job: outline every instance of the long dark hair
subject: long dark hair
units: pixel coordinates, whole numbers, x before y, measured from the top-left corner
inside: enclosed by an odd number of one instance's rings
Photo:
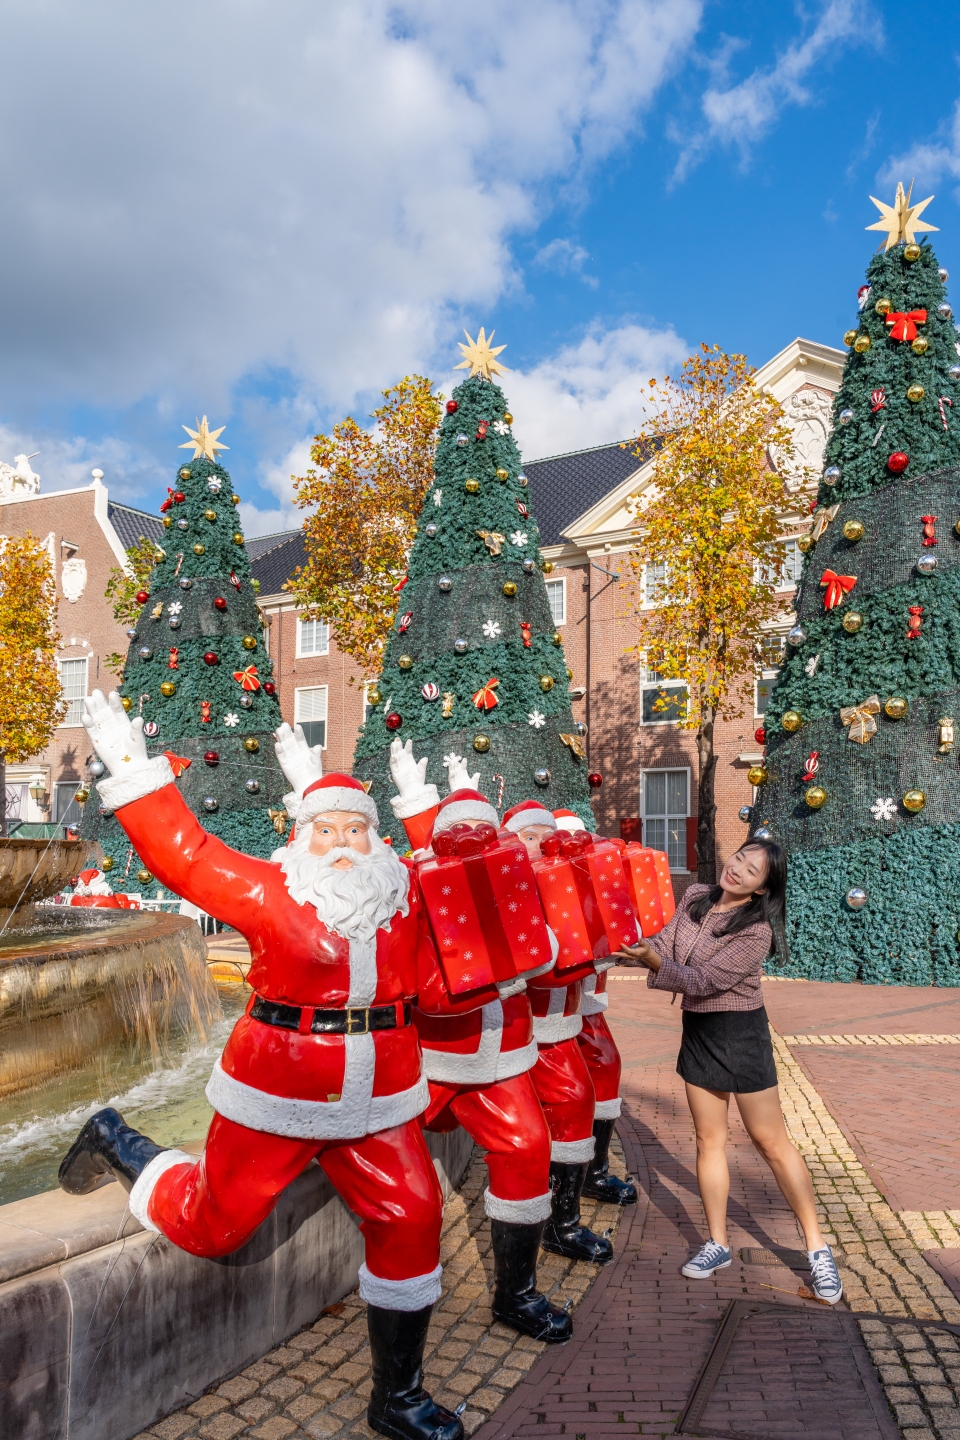
[[[779,963],[784,965],[789,958],[784,928],[787,869],[787,858],[783,849],[777,842],[762,838],[753,838],[746,841],[739,849],[755,848],[763,851],[767,860],[767,873],[763,893],[755,894],[744,904],[733,909],[724,925],[716,933],[720,935],[733,935],[756,923],[765,922],[770,926]],[[690,903],[689,911],[690,917],[700,923],[721,898],[722,888],[718,883]]]

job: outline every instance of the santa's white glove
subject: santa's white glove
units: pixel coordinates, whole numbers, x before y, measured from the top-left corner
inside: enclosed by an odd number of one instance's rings
[[[450,793],[462,788],[479,789],[480,771],[470,776],[465,760],[460,756],[452,753],[444,757],[443,763],[448,772],[448,788]]]
[[[414,759],[411,739],[404,744],[398,737],[392,741],[390,749],[390,763],[391,775],[399,793],[391,799],[391,806],[397,819],[409,819],[439,805],[439,796],[435,786],[424,781],[429,757],[424,757],[418,761]]]
[[[101,691],[97,690],[85,698],[82,719],[92,745],[101,761],[106,765],[112,776],[123,775],[146,767],[149,763],[143,732],[143,720],[139,716],[131,721],[123,707],[119,693],[112,691],[108,701]]]
[[[275,752],[283,774],[297,797],[301,799],[305,788],[322,778],[322,747],[318,745],[312,747],[307,744],[301,724],[297,724],[293,729],[285,721],[275,732]]]

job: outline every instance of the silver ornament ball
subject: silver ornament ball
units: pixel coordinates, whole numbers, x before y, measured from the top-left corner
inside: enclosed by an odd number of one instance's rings
[[[258,794],[260,788],[259,781],[255,779],[248,779],[245,783],[245,789],[250,794]]]
[[[452,588],[452,580],[446,576],[441,576],[438,580],[438,589],[443,593],[448,593]]]
[[[90,775],[96,779],[100,777],[105,773],[106,767],[104,763],[97,758],[90,762],[88,767]]]
[[[925,553],[919,557],[916,563],[916,567],[919,573],[923,575],[931,575],[938,567],[938,557],[930,553]]]
[[[528,557],[522,561],[522,566],[524,573],[529,575],[535,572],[536,567],[536,563],[532,558]]]
[[[202,802],[204,810],[208,813],[214,813],[218,808],[218,802],[214,796],[205,796]]]
[[[469,444],[469,436],[463,433],[459,433],[456,438],[456,442],[457,446],[462,448]]]
[[[745,805],[739,809],[739,818],[742,823],[747,824],[751,823],[753,816],[753,807]]]
[[[949,273],[947,269],[941,266],[938,270],[938,277],[943,284],[949,279]]]
[[[522,473],[517,476],[518,484],[522,487],[528,487],[528,479],[525,474]]]
[[[762,825],[754,832],[753,839],[770,840],[774,839],[772,830],[767,825]]]
[[[574,730],[576,734],[582,738],[587,735],[587,725],[581,721],[574,722]]]
[[[535,771],[534,776],[535,783],[541,787],[547,786],[550,782],[550,771],[546,768],[540,768]]]
[[[949,367],[948,372],[949,377],[955,381],[960,380],[960,362]]]
[[[826,485],[833,486],[837,484],[842,476],[839,467],[833,465],[826,468],[823,475],[823,480]]]
[[[241,708],[248,710],[253,707],[253,698],[249,695],[242,695],[239,699],[238,703]]]
[[[464,655],[468,649],[468,643],[465,639],[459,638],[454,643],[454,650],[457,655]]]
[[[938,305],[937,310],[940,315],[945,318],[949,318],[952,314],[952,307],[949,302],[944,301]]]
[[[125,632],[128,639],[132,640],[136,638],[136,629],[128,628]]]
[[[839,423],[842,425],[848,425],[854,418],[854,411],[849,408],[845,408],[840,413],[838,417]]]
[[[185,519],[181,519],[176,522],[177,524],[177,528],[181,531],[185,531],[189,529],[189,521]]]
[[[113,817],[114,812],[103,804],[98,807],[100,816],[105,819],[108,819]]]
[[[805,631],[801,625],[797,624],[787,633],[787,640],[790,645],[796,647],[802,646],[805,642],[807,637]]]
[[[866,905],[868,896],[866,891],[863,887],[855,886],[849,889],[846,895],[846,902],[849,907],[854,910],[858,910]]]
[[[193,580],[188,577],[180,578],[179,585],[182,590],[187,591],[191,589],[193,585]]]
[[[138,654],[141,659],[146,661],[153,657],[153,650],[148,646],[141,646],[138,651]]]
[[[182,621],[179,616],[171,616],[169,619],[169,629],[176,630],[181,627]]]
[[[431,522],[425,526],[425,533],[428,538],[434,538],[437,533],[437,527],[435,523]]]

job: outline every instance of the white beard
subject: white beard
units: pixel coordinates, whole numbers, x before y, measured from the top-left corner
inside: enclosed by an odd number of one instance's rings
[[[308,849],[313,827],[308,825],[285,847],[273,853],[272,859],[281,866],[290,896],[299,904],[312,904],[324,926],[348,940],[371,942],[380,928],[390,930],[390,922],[398,911],[404,917],[409,911],[409,875],[393,850],[370,830],[371,852],[364,855],[350,848],[335,848],[323,856],[311,854]],[[336,860],[342,857],[350,858],[351,864],[347,870],[333,868]]]

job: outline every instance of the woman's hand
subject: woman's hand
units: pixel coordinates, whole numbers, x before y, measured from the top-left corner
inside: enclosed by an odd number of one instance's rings
[[[645,941],[641,941],[637,946],[622,945],[615,958],[628,968],[637,968],[644,966],[656,973],[660,968],[663,958],[650,946]]]

